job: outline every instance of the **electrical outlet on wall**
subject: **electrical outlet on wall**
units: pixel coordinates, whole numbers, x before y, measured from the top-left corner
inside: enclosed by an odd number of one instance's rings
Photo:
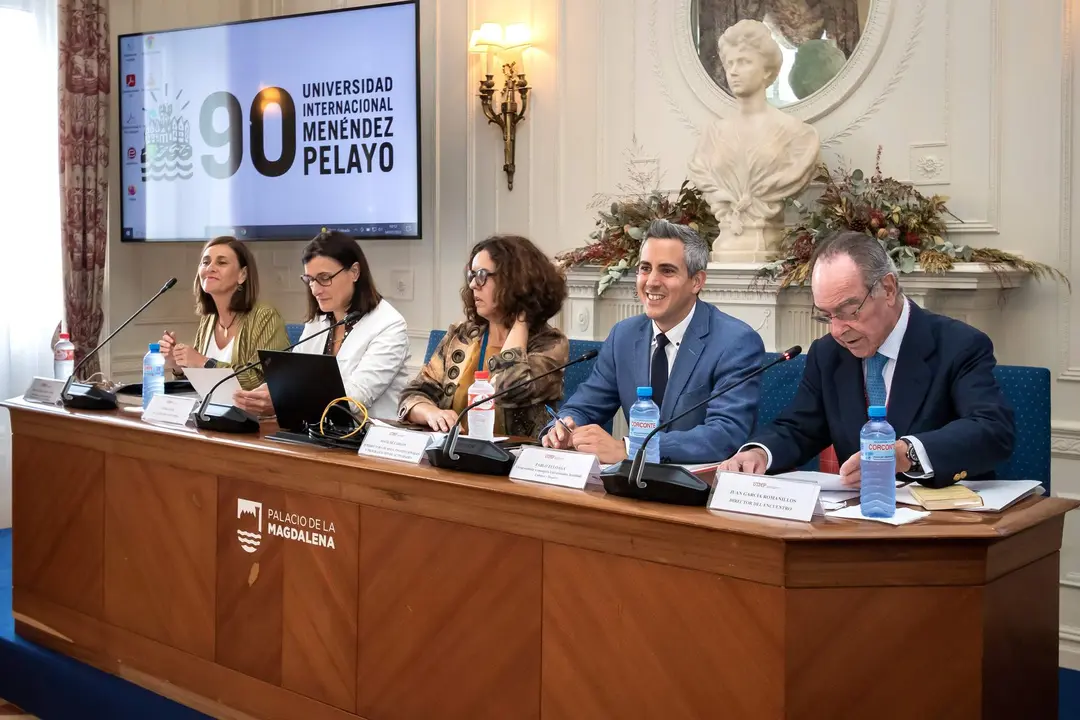
[[[408,269],[395,269],[390,272],[390,285],[386,292],[387,296],[394,299],[410,301],[413,299],[413,271]]]

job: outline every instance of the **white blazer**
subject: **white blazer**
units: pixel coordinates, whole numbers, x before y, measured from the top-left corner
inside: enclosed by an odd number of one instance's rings
[[[402,315],[385,300],[381,300],[377,306],[357,323],[347,335],[336,357],[340,373],[347,395],[365,406],[371,418],[396,418],[400,394],[408,382],[406,366],[411,354],[406,322]],[[322,315],[305,325],[300,342],[292,351],[311,354],[323,354],[327,334],[306,340],[311,335],[330,326],[331,322]]]

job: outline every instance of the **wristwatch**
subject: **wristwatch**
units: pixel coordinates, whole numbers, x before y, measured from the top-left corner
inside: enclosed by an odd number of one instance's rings
[[[217,361],[209,357],[204,364],[204,368],[212,368],[217,367]]]
[[[904,440],[907,444],[907,449],[906,456],[910,463],[910,467],[907,472],[909,474],[922,474],[923,470],[914,444],[908,440]]]

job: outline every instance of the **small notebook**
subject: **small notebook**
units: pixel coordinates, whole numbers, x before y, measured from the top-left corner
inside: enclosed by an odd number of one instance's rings
[[[908,488],[915,500],[927,510],[943,510],[976,508],[983,506],[983,499],[977,492],[958,484],[943,488],[930,488],[913,485]]]

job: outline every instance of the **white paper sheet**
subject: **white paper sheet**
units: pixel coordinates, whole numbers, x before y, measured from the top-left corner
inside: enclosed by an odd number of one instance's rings
[[[184,368],[184,375],[189,380],[201,399],[205,398],[215,384],[235,371],[231,368]],[[226,381],[218,388],[214,390],[211,402],[215,404],[226,405],[233,405],[233,395],[242,389],[237,378],[233,377]]]
[[[821,487],[822,491],[851,491],[852,488],[842,483],[838,474],[827,473],[815,471],[794,471],[777,475],[776,477],[818,483]]]
[[[861,505],[853,505],[839,510],[827,512],[827,516],[839,518],[869,520],[897,526],[913,522],[928,516],[929,511],[917,511],[907,507],[898,507],[893,517],[889,518],[871,518],[862,514]]]

